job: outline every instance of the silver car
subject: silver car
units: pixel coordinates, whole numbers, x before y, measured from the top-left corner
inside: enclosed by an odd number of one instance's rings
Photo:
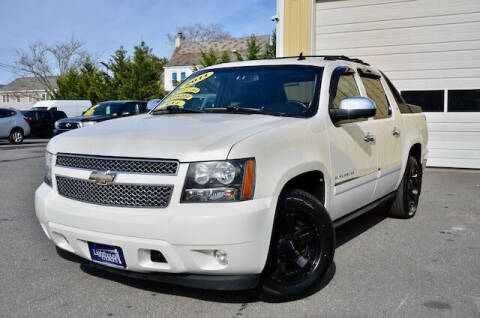
[[[20,111],[10,108],[0,108],[0,138],[7,138],[11,144],[19,144],[23,142],[24,137],[30,135],[30,126],[27,120]]]

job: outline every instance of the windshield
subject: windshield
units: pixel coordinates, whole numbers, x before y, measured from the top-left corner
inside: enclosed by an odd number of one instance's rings
[[[201,71],[194,74],[181,84],[153,110],[157,111],[174,107],[186,110],[207,111],[249,110],[256,113],[285,116],[311,116],[316,110],[313,102],[318,94],[323,68],[304,66],[255,66],[248,67],[225,68]]]
[[[84,112],[83,116],[119,116],[122,110],[123,104],[117,103],[102,103],[92,106]]]

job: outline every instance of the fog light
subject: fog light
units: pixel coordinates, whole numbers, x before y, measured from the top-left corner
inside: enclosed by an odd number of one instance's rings
[[[218,262],[222,265],[227,265],[228,263],[228,257],[226,252],[222,250],[215,250],[214,255]]]

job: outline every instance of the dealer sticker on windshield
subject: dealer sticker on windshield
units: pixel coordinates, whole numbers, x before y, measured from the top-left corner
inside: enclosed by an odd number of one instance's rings
[[[115,267],[120,268],[125,268],[126,266],[122,250],[120,247],[113,246],[96,243],[88,242],[90,252],[92,261],[106,265]]]

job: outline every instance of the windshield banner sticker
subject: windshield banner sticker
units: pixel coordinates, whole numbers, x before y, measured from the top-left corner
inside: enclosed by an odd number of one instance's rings
[[[200,89],[192,86],[212,76],[215,72],[208,72],[200,75],[194,78],[180,87],[180,89],[173,94],[159,105],[155,109],[161,109],[165,108],[169,106],[174,106],[183,107],[186,100],[190,100],[193,96],[190,94],[196,94],[200,92]]]

